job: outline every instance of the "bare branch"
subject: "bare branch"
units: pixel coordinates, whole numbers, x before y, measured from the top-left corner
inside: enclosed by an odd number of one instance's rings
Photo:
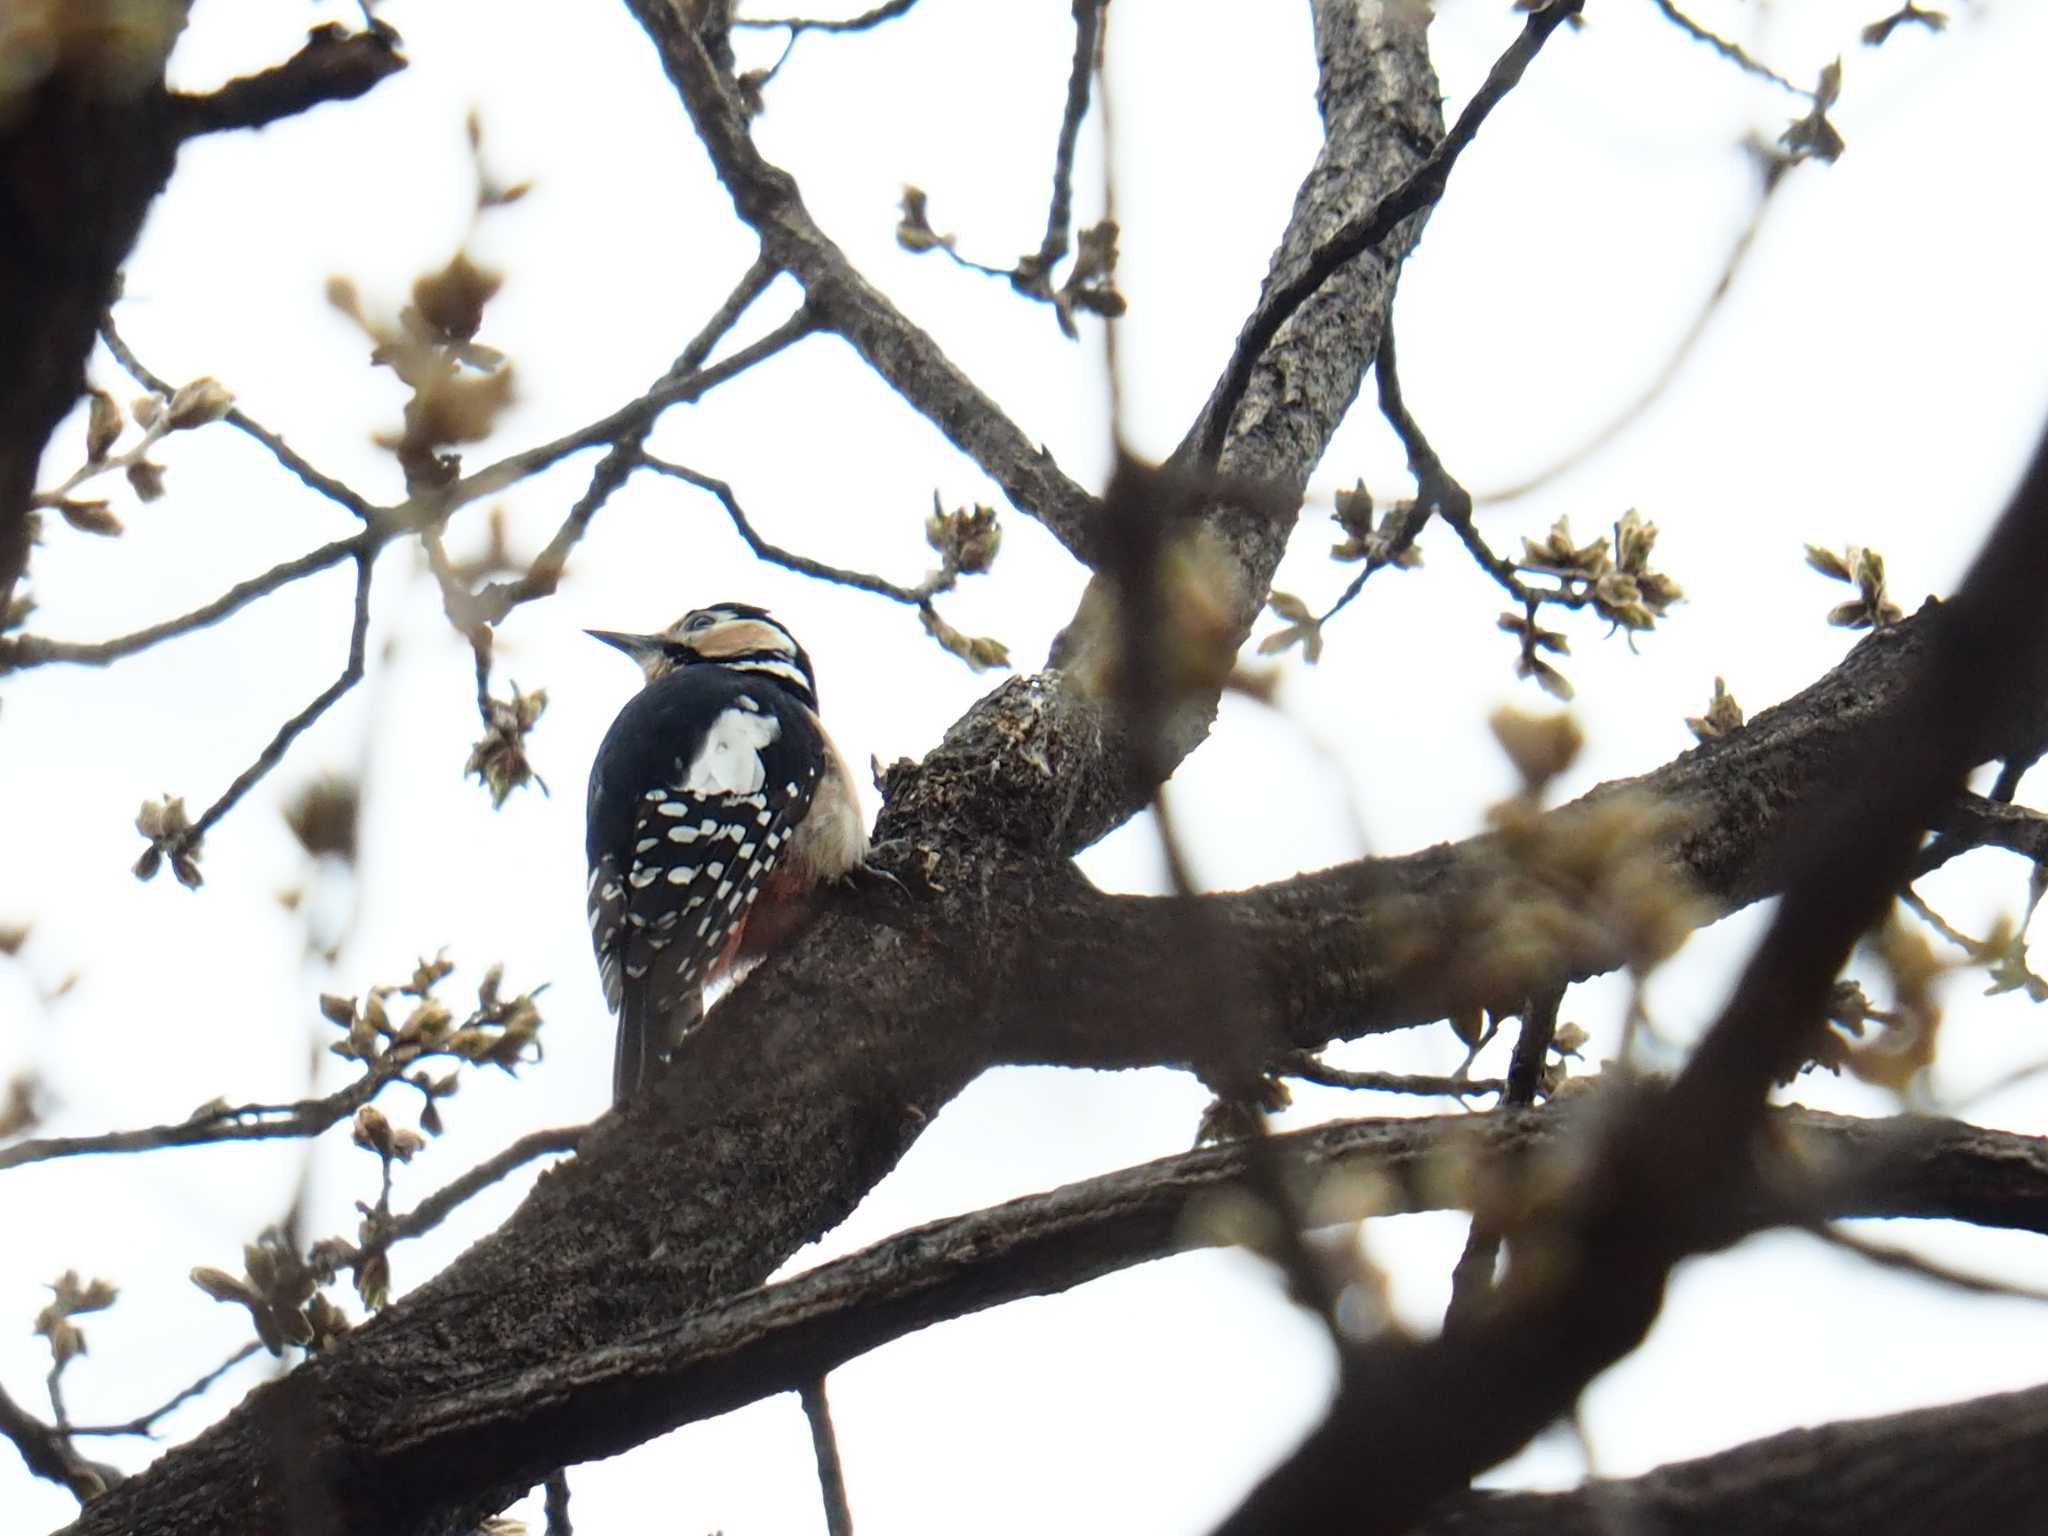
[[[67,1434],[27,1413],[0,1387],[0,1434],[14,1444],[31,1473],[64,1486],[83,1504],[105,1492],[119,1477],[112,1469],[98,1466],[79,1455]]]
[[[527,1134],[441,1188],[408,1212],[386,1219],[380,1225],[375,1246],[385,1249],[400,1241],[415,1238],[436,1227],[465,1202],[537,1157],[575,1151],[588,1127],[576,1126],[541,1130]],[[368,1245],[341,1256],[340,1268],[352,1264],[370,1249]]]
[[[849,19],[787,17],[781,18],[735,18],[731,24],[736,29],[786,29],[794,34],[810,31],[844,34],[868,30],[906,14],[919,0],[889,0]]]
[[[156,1424],[182,1405],[205,1393],[233,1368],[263,1348],[261,1342],[252,1339],[220,1364],[180,1390],[158,1407],[121,1423],[97,1425],[73,1425],[69,1431],[72,1436],[144,1436],[153,1434]]]
[[[1982,846],[2000,848],[2040,862],[2048,861],[2048,815],[2033,809],[1966,792],[1957,796],[1941,813],[1935,826],[1940,835],[1929,844],[1915,873],[1924,873],[1957,855]]]
[[[1783,89],[1810,101],[1813,93],[1797,85],[1755,59],[1737,44],[1704,27],[1679,10],[1673,0],[1651,0],[1659,12],[1688,36],[1704,44],[1746,72],[1777,85]]]
[[[1866,27],[1861,35],[1865,46],[1878,47],[1887,42],[1897,29],[1909,23],[1919,25],[1931,33],[1943,32],[1949,23],[1947,13],[1937,10],[1922,8],[1911,0],[1907,0],[1900,8]]]
[[[853,1526],[840,1458],[823,1376],[799,1388],[801,1402],[809,1424],[829,1536],[853,1536]]]
[[[86,1136],[35,1138],[0,1147],[0,1171],[28,1164],[73,1156],[136,1152],[224,1143],[315,1137],[349,1117],[417,1062],[417,1058],[389,1052],[362,1078],[325,1097],[275,1105],[254,1104],[205,1110],[182,1122]]]
[[[1842,1421],[1789,1431],[1707,1457],[1668,1464],[1633,1480],[1597,1480],[1563,1493],[1459,1492],[1446,1500],[1415,1528],[1415,1536],[1622,1536],[1626,1533],[1741,1532],[1745,1536],[1915,1536],[1934,1530],[1985,1532],[2039,1529],[2048,1512],[2039,1448],[2048,1429],[2048,1388],[2036,1388],[1878,1418]]]
[[[280,763],[295,740],[362,679],[365,669],[366,643],[370,617],[369,602],[374,556],[358,555],[355,598],[346,661],[336,680],[281,726],[257,758],[233,780],[218,798],[193,822],[187,832],[163,849],[168,856],[189,851],[248,791]]]
[[[0,636],[0,673],[54,662],[104,666],[167,640],[210,626],[255,601],[297,581],[351,559],[361,562],[372,559],[389,535],[376,529],[320,546],[231,587],[219,597],[186,614],[113,639],[95,642],[60,641],[33,635]]]
[[[545,1491],[544,1506],[545,1536],[573,1536],[569,1509],[570,1493],[565,1470],[558,1468],[548,1476],[544,1483]]]
[[[473,596],[481,611],[503,615],[522,603],[553,594],[572,550],[580,542],[594,516],[639,465],[638,451],[653,428],[652,416],[621,434],[594,469],[589,483],[548,543],[517,581],[491,583]],[[696,374],[712,351],[778,275],[773,265],[757,257],[725,300],[655,384],[655,389],[672,386]]]
[[[399,36],[391,28],[373,21],[368,30],[351,34],[333,22],[315,27],[300,51],[284,63],[254,75],[239,78],[204,96],[172,96],[177,136],[184,139],[222,130],[258,127],[306,111],[323,103],[360,97],[385,78],[405,68],[407,61],[398,51]]]
[[[1453,167],[1494,107],[1513,89],[1556,27],[1580,12],[1583,0],[1550,0],[1531,12],[1515,42],[1503,53],[1452,128],[1408,178],[1316,249],[1294,276],[1271,287],[1244,325],[1221,386],[1206,413],[1207,425],[1196,450],[1202,462],[1216,464],[1255,367],[1286,321],[1338,270],[1387,239],[1408,217],[1429,207],[1442,195]]]
[[[1869,1241],[1837,1225],[1815,1225],[1806,1229],[1824,1241],[1881,1268],[1908,1274],[1976,1295],[1995,1298],[2048,1302],[2048,1289],[1974,1274],[1906,1250]]]
[[[1470,1095],[1501,1094],[1506,1084],[1501,1080],[1347,1070],[1334,1067],[1305,1051],[1287,1055],[1275,1069],[1276,1075],[1330,1087],[1401,1094],[1463,1098]]]
[[[441,1393],[432,1403],[390,1402],[375,1430],[408,1458],[459,1455],[474,1435],[560,1462],[612,1454],[659,1432],[782,1391],[799,1390],[849,1360],[925,1326],[1025,1297],[1057,1293],[1135,1264],[1233,1239],[1234,1223],[1204,1220],[1202,1212],[1243,1192],[1251,1172],[1248,1148],[1241,1143],[1200,1149],[908,1231],[795,1277],[721,1300],[654,1330],[569,1361],[541,1356],[513,1371]],[[1819,1210],[1833,1216],[1945,1215],[2048,1232],[2048,1156],[2038,1139],[1939,1120],[1862,1121],[1798,1110],[1772,1111],[1771,1194],[1750,1199],[1717,1229],[1724,1239]],[[1318,1189],[1317,1219],[1332,1223],[1435,1208],[1490,1181],[1445,1179],[1446,1158],[1467,1157],[1491,1175],[1568,1151],[1600,1117],[1598,1102],[1583,1109],[1347,1122],[1271,1138],[1269,1148],[1298,1187]]]
[[[307,486],[339,504],[368,524],[374,521],[380,509],[344,483],[318,469],[285,442],[282,437],[259,424],[236,405],[222,418],[262,444],[280,463]],[[117,361],[141,385],[167,402],[176,394],[175,386],[143,364],[116,328],[111,307],[101,319],[100,336]]]
[[[1385,527],[1377,533],[1381,545],[1369,554],[1362,570],[1316,622],[1325,625],[1357,597],[1368,579],[1379,570],[1400,560],[1435,513],[1440,513],[1459,535],[1479,565],[1532,613],[1539,598],[1524,585],[1511,562],[1497,555],[1478,532],[1472,517],[1473,499],[1460,483],[1450,475],[1405,404],[1398,375],[1393,327],[1384,327],[1374,366],[1381,412],[1400,438],[1417,485],[1416,495],[1406,508],[1391,514]]]
[[[1479,505],[1496,506],[1534,494],[1599,454],[1645,416],[1682,374],[1708,331],[1743,268],[1763,225],[1775,192],[1783,183],[1787,163],[1780,157],[1758,150],[1756,154],[1761,178],[1759,193],[1719,272],[1684,333],[1666,355],[1654,378],[1604,423],[1544,467],[1508,485],[1478,493],[1473,499]]]
[[[1071,230],[1072,208],[1072,173],[1080,126],[1087,113],[1100,44],[1101,9],[1108,0],[1072,0],[1076,32],[1074,52],[1054,157],[1053,184],[1045,233],[1037,252],[1020,263],[1019,279],[1026,268],[1044,282],[1052,269],[1067,253]]]
[[[645,432],[670,405],[695,401],[752,366],[777,354],[817,330],[817,320],[808,310],[802,308],[767,334],[716,363],[666,381],[603,417],[552,441],[512,454],[468,475],[433,497],[432,512],[442,518],[455,508],[496,493],[574,453],[602,444],[617,445]],[[492,583],[477,594],[475,599],[482,622],[496,623],[520,603],[554,592],[568,553],[581,536],[603,498],[587,495],[519,581]]]
[[[657,473],[688,483],[712,495],[725,510],[734,527],[758,559],[824,581],[872,593],[912,607],[923,607],[935,593],[952,583],[941,583],[936,576],[912,590],[879,577],[835,567],[774,545],[760,536],[737,501],[729,483],[646,453],[638,455],[640,463]]]
[[[1446,1330],[1465,1326],[1493,1303],[1495,1276],[1504,1235],[1501,1223],[1486,1212],[1474,1212],[1465,1246],[1452,1274],[1452,1292],[1443,1325]],[[1501,1109],[1524,1108],[1534,1105],[1556,1026],[1564,989],[1557,988],[1532,997],[1523,1006],[1520,1029],[1500,1104]]]

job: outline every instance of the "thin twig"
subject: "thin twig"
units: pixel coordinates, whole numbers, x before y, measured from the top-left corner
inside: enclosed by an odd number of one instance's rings
[[[285,722],[258,756],[196,820],[165,849],[172,853],[187,851],[254,786],[281,762],[293,742],[363,678],[365,667],[366,642],[370,616],[369,598],[375,558],[359,555],[354,607],[347,660],[339,676],[304,708]]]
[[[592,472],[590,481],[544,549],[531,562],[519,581],[493,583],[474,596],[487,610],[502,613],[523,602],[554,592],[571,551],[582,538],[597,513],[640,464],[639,451],[653,428],[652,418],[619,436]],[[775,265],[758,255],[719,307],[682,350],[654,386],[660,389],[696,374],[710,354],[779,275]]]
[[[276,434],[255,421],[237,406],[230,409],[222,418],[263,445],[289,471],[309,487],[339,504],[366,523],[374,521],[379,509],[346,484],[320,471]],[[110,308],[101,318],[100,336],[118,363],[142,386],[168,402],[176,393],[175,386],[143,364],[118,331]]]
[[[1551,0],[1530,14],[1520,34],[1499,59],[1451,129],[1416,170],[1366,212],[1354,218],[1308,256],[1296,276],[1276,285],[1256,308],[1242,330],[1198,449],[1202,462],[1213,465],[1219,457],[1230,423],[1249,386],[1253,369],[1287,320],[1343,266],[1379,245],[1408,217],[1434,204],[1443,194],[1451,171],[1494,107],[1513,89],[1555,28],[1581,11],[1583,0]]]
[[[794,34],[810,31],[844,34],[868,30],[904,15],[917,4],[919,0],[887,0],[887,2],[851,18],[839,19],[786,17],[782,18],[734,18],[731,24],[735,29],[763,30],[768,29],[786,29]]]
[[[1730,248],[1718,276],[1692,318],[1685,333],[1667,355],[1657,374],[1606,422],[1546,466],[1509,485],[1475,494],[1475,504],[1492,507],[1520,499],[1544,488],[1599,454],[1646,414],[1681,375],[1709,329],[1755,245],[1774,192],[1783,183],[1786,164],[1780,157],[1758,150],[1757,156],[1761,169],[1761,189],[1744,226]]]
[[[696,401],[709,391],[816,331],[818,322],[807,309],[801,308],[769,333],[717,363],[658,386],[606,415],[554,440],[505,457],[434,493],[433,503],[439,514],[502,490],[583,449],[614,442],[651,423],[671,405]]]
[[[207,1111],[180,1123],[84,1136],[34,1138],[0,1148],[0,1170],[73,1156],[152,1151],[165,1148],[317,1136],[354,1113],[417,1062],[417,1055],[388,1051],[360,1078],[323,1098],[276,1105],[252,1104]]]
[[[588,1127],[572,1126],[545,1129],[525,1135],[427,1197],[411,1210],[391,1218],[381,1234],[387,1244],[416,1237],[438,1226],[459,1206],[525,1164],[541,1156],[575,1151]]]
[[[1970,1273],[1902,1249],[1870,1242],[1834,1224],[1816,1224],[1806,1228],[1812,1235],[1880,1267],[1916,1276],[1979,1295],[2048,1303],[2048,1290]]]
[[[69,1432],[74,1436],[151,1436],[157,1422],[187,1402],[205,1393],[234,1367],[263,1348],[260,1341],[252,1340],[210,1371],[180,1390],[157,1408],[121,1423],[98,1425],[73,1426]]]
[[[1897,29],[1909,23],[1916,23],[1932,33],[1944,31],[1949,23],[1946,13],[1936,10],[1923,8],[1908,0],[1898,10],[1864,28],[1860,38],[1866,46],[1877,47],[1886,43]]]
[[[820,1488],[826,1516],[828,1536],[852,1536],[853,1527],[836,1436],[826,1396],[824,1377],[804,1383],[800,1390],[800,1397],[810,1428]]]
[[[1053,184],[1045,234],[1035,256],[1025,260],[1042,281],[1067,252],[1071,230],[1072,204],[1072,173],[1080,126],[1086,115],[1097,58],[1101,7],[1107,0],[1072,0],[1076,32],[1074,52],[1055,152]]]
[[[1378,398],[1382,414],[1401,439],[1418,491],[1411,502],[1391,515],[1377,536],[1381,546],[1369,554],[1362,570],[1316,622],[1325,625],[1357,597],[1368,579],[1378,570],[1396,562],[1412,546],[1432,514],[1439,513],[1453,526],[1477,561],[1519,601],[1529,604],[1532,596],[1520,581],[1511,564],[1493,552],[1472,523],[1472,498],[1444,466],[1404,402],[1398,374],[1393,326],[1389,322],[1383,329],[1374,367]]]
[[[1562,989],[1554,989],[1531,997],[1525,1006],[1522,1025],[1513,1054],[1500,1107],[1532,1107],[1542,1090],[1545,1066],[1556,1029],[1563,993]]]
[[[870,574],[835,567],[775,545],[760,536],[727,482],[702,474],[687,467],[643,452],[637,457],[646,468],[704,490],[720,502],[739,535],[758,559],[814,578],[872,593],[912,607],[924,607],[934,596],[954,585],[937,572],[913,589]]]
[[[1813,99],[1811,92],[1797,85],[1751,56],[1737,44],[1704,27],[1679,10],[1672,0],[1651,0],[1657,9],[1684,33],[1707,46],[1748,73],[1771,82],[1809,101]]]
[[[1472,1095],[1501,1094],[1507,1085],[1501,1080],[1347,1070],[1331,1066],[1306,1051],[1287,1055],[1275,1070],[1275,1075],[1335,1088],[1414,1095],[1463,1098]]]
[[[662,383],[608,415],[551,442],[514,454],[474,473],[441,493],[449,509],[497,492],[571,454],[601,444],[618,445],[647,430],[668,406],[692,401],[813,332],[818,322],[802,307],[773,331],[715,364]],[[600,494],[594,479],[592,491],[586,493],[521,579],[488,584],[475,595],[481,622],[496,624],[517,605],[554,592],[570,551],[584,534],[590,519],[614,486],[607,483]]]
[[[94,642],[63,641],[32,635],[0,637],[0,673],[52,663],[104,666],[168,640],[209,626],[287,585],[351,559],[363,560],[375,554],[390,534],[368,528],[359,534],[318,547],[239,583],[211,601],[183,615],[116,638]]]

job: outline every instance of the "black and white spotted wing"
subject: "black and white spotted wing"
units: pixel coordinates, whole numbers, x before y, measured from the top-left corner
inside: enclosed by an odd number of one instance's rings
[[[810,808],[825,750],[814,716],[772,679],[713,667],[683,667],[647,687],[621,712],[598,751],[591,777],[587,850],[590,860],[589,917],[607,1001],[620,1016],[619,1088],[629,1093],[649,1057],[664,1053],[700,1014],[702,986]]]

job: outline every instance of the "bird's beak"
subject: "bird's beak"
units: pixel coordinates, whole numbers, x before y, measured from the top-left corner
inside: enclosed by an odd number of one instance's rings
[[[592,629],[585,632],[592,637],[619,649],[640,662],[659,651],[663,643],[662,636],[607,631]]]

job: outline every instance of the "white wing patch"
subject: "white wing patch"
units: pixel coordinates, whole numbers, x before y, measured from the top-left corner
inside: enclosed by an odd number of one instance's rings
[[[755,714],[739,708],[727,708],[712,723],[697,754],[677,788],[687,794],[700,796],[749,795],[761,790],[767,777],[760,751],[777,740],[781,732],[781,721],[772,713]]]

